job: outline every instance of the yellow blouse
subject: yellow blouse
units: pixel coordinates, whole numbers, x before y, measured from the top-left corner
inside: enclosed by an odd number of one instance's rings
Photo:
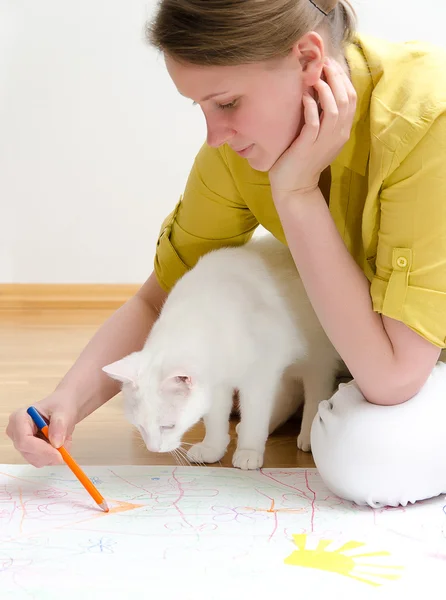
[[[358,95],[358,104],[350,139],[331,166],[330,212],[346,246],[371,283],[371,294],[374,311],[403,322],[438,347],[446,346],[446,52],[423,42],[394,43],[360,35],[345,51],[353,83]],[[250,239],[259,223],[281,241],[287,243],[272,199],[268,175],[251,168],[248,162],[225,145],[217,149],[204,145],[197,155],[183,194],[175,208],[163,223],[157,245],[154,266],[157,279],[164,290],[169,291],[176,281],[205,253],[223,246],[244,244]]]

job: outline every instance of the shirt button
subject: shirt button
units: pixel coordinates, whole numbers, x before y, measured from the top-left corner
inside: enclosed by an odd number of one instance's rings
[[[396,262],[398,266],[398,267],[403,268],[407,267],[408,262],[406,258],[404,257],[398,257],[397,261]]]

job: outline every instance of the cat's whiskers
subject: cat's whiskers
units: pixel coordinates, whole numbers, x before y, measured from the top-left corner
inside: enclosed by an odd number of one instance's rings
[[[181,460],[181,458],[179,454],[177,453],[177,449],[175,449],[169,452],[173,456],[175,460],[180,466],[184,466]]]
[[[181,448],[177,448],[178,452],[182,458],[183,462],[184,461],[185,466],[191,466],[191,464],[189,460],[185,454],[184,451],[181,450]]]
[[[201,467],[206,467],[208,466],[204,461],[200,460],[193,460],[191,461],[186,454],[186,458],[191,466],[194,465],[192,464],[203,466]],[[186,452],[184,448],[181,448],[182,452],[184,453]],[[191,444],[192,447],[195,444]]]
[[[144,449],[147,451],[148,451],[147,447],[142,437],[137,437],[136,440],[135,444],[138,448],[143,449]]]
[[[186,464],[190,465],[191,463],[189,459],[185,450],[180,446],[178,446],[177,451],[183,458],[185,460]]]
[[[180,446],[178,448],[178,452],[182,455],[184,459],[189,466],[192,466],[192,464],[189,458],[188,458],[186,450]]]
[[[188,459],[187,461],[183,454],[179,449],[177,449],[177,453],[180,458],[181,456],[182,465],[184,466],[188,466]]]
[[[188,466],[188,462],[183,455],[178,449],[177,452],[177,453],[180,458],[181,456],[181,461],[183,466]]]
[[[183,452],[183,454],[186,454],[185,458],[189,463],[192,467],[192,463],[195,464],[200,465],[205,467],[208,466],[205,462],[196,460],[191,461],[187,456],[187,449],[186,449],[182,447],[183,445],[191,447],[195,445],[198,442],[192,443],[191,443],[183,441],[180,447]]]
[[[148,450],[140,431],[139,430],[136,426],[132,426],[132,431],[135,435],[135,444],[136,444],[138,448],[142,448],[146,450],[147,451]]]
[[[195,444],[190,443],[186,442],[183,441],[180,446],[179,448],[180,448],[187,461],[191,466],[194,464],[198,464],[202,466],[206,466],[206,464],[202,461],[191,460],[187,455],[188,450],[195,445]],[[189,446],[190,448],[185,448],[182,446]]]

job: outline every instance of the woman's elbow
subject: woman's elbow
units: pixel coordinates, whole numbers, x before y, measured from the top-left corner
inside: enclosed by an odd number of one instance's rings
[[[408,373],[402,376],[396,374],[387,378],[383,378],[362,386],[358,382],[358,386],[367,401],[372,404],[384,406],[393,406],[403,404],[418,394],[427,381],[429,374],[415,377]]]

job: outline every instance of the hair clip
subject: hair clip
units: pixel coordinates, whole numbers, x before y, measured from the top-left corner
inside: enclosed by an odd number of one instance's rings
[[[327,13],[318,6],[314,0],[309,0],[311,4],[325,16],[328,16],[328,13]]]

